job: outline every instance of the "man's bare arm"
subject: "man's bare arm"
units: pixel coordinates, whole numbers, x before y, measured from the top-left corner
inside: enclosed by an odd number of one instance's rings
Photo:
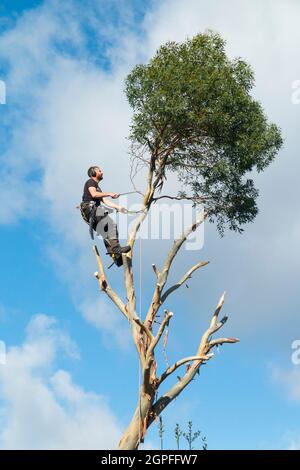
[[[103,203],[107,206],[111,208],[115,209],[121,212],[125,212],[126,210],[125,208],[121,206],[114,203],[108,199],[104,198],[103,199]]]
[[[112,197],[113,199],[117,199],[119,196],[119,194],[111,192],[101,192],[97,191],[95,187],[92,186],[88,188],[88,189],[91,195],[94,199],[101,199],[107,197]]]

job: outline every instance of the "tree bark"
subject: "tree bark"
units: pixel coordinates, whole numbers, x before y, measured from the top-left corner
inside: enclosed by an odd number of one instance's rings
[[[123,434],[118,446],[119,450],[137,450],[141,442],[143,442],[146,430],[148,426],[147,425],[148,416],[153,404],[154,398],[146,395],[140,392],[140,399],[138,403],[135,411],[131,421],[129,425]]]
[[[218,317],[224,302],[224,294],[221,298],[214,312],[209,326],[202,336],[195,354],[178,360],[158,377],[156,373],[157,365],[155,359],[155,350],[167,328],[174,313],[165,309],[159,328],[154,331],[158,311],[171,294],[187,282],[198,269],[207,265],[208,261],[201,261],[192,266],[182,278],[175,284],[165,289],[171,267],[176,256],[189,235],[206,219],[207,213],[203,211],[197,214],[195,221],[185,229],[181,236],[174,241],[160,270],[153,264],[152,267],[156,277],[156,281],[153,291],[152,299],[143,322],[136,310],[136,294],[134,285],[133,262],[133,254],[137,233],[148,213],[154,200],[155,189],[162,187],[164,170],[166,159],[160,159],[156,168],[156,153],[152,153],[147,182],[147,187],[143,202],[143,212],[136,220],[128,238],[128,243],[131,247],[131,252],[123,256],[124,272],[124,280],[127,302],[125,303],[113,289],[107,279],[101,257],[96,247],[94,249],[99,271],[95,273],[101,292],[105,293],[130,323],[133,340],[137,350],[141,367],[141,386],[139,392],[138,403],[132,418],[119,443],[119,450],[137,450],[140,444],[144,440],[146,431],[162,412],[187,386],[194,378],[202,364],[210,360],[214,354],[210,352],[214,347],[226,343],[234,343],[240,341],[235,338],[222,338],[212,339],[212,335],[222,328],[228,317],[224,316],[219,322]],[[182,376],[177,378],[169,390],[159,397],[158,392],[160,386],[165,379],[172,376],[179,367],[185,367]],[[164,339],[164,352],[166,344]]]

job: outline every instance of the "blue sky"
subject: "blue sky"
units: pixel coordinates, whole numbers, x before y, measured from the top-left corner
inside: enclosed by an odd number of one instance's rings
[[[242,236],[230,233],[221,240],[213,226],[205,226],[205,245],[199,253],[184,250],[176,262],[171,280],[180,277],[198,258],[210,260],[211,264],[193,276],[189,289],[178,291],[167,305],[175,313],[168,344],[170,361],[194,353],[201,335],[222,292],[227,292],[224,310],[230,317],[224,333],[242,339],[238,345],[224,347],[201,372],[200,377],[164,412],[166,448],[175,448],[173,430],[177,421],[185,429],[189,420],[207,436],[209,449],[300,448],[300,367],[291,363],[291,343],[300,336],[298,275],[299,257],[299,139],[298,126],[300,109],[291,99],[293,82],[300,78],[300,66],[297,60],[299,6],[297,2],[216,0],[210,2],[166,0],[162,2],[71,1],[61,2],[55,0],[42,2],[1,2],[0,79],[6,82],[7,103],[0,106],[0,192],[3,203],[0,209],[2,264],[0,291],[0,339],[6,343],[8,364],[0,366],[0,448],[111,448],[115,446],[135,407],[138,387],[137,359],[126,323],[98,290],[93,274],[96,268],[87,231],[74,207],[80,198],[87,166],[98,161],[104,169],[103,189],[121,192],[131,190],[127,142],[131,113],[123,93],[125,76],[136,63],[146,62],[160,45],[168,40],[182,40],[208,28],[216,29],[227,39],[227,52],[231,57],[242,56],[253,65],[256,76],[255,95],[262,103],[271,119],[281,126],[285,140],[284,148],[273,165],[255,179],[260,190],[259,215]],[[169,245],[167,241],[143,240],[143,307],[145,311],[154,281],[150,263],[160,264]],[[146,446],[159,447],[158,429],[155,424],[147,435]],[[122,292],[122,272],[110,270],[112,284]],[[33,417],[30,433],[27,428],[28,416]],[[176,188],[176,181],[170,178],[170,188]],[[138,202],[134,196],[128,203]]]

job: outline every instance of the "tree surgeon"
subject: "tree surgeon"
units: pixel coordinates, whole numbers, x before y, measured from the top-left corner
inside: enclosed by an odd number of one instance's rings
[[[110,211],[105,208],[101,203],[105,204],[108,208],[114,209],[123,213],[127,213],[127,209],[114,203],[107,198],[117,199],[119,195],[118,193],[110,192],[103,192],[99,186],[99,182],[103,179],[103,171],[97,166],[91,166],[88,170],[89,179],[85,182],[83,192],[81,205],[80,203],[81,214],[84,220],[89,224],[91,237],[92,239],[94,238],[93,231],[102,236],[108,254],[110,254],[117,266],[122,266],[122,254],[129,252],[131,248],[128,246],[121,247],[119,242],[117,225],[109,215]]]

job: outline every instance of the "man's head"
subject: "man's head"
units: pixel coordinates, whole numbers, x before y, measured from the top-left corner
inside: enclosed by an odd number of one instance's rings
[[[95,178],[99,181],[102,180],[103,177],[103,173],[101,169],[97,166],[93,166],[89,168],[87,173],[90,178]]]

